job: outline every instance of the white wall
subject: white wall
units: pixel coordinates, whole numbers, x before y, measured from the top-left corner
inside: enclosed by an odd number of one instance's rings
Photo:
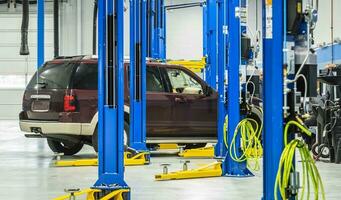
[[[9,10],[6,4],[2,4],[0,7],[0,119],[17,119],[20,111],[23,92],[26,84],[36,69],[37,57],[37,27],[36,6],[30,6],[29,36],[28,40],[30,55],[26,56],[19,56],[21,37],[21,24],[22,16],[21,11],[22,9],[19,3],[16,8],[11,7]],[[51,59],[53,55],[53,27],[51,9],[50,10],[51,5],[47,2],[46,9],[46,19],[45,23],[46,27],[45,32],[45,59]]]
[[[203,16],[202,7],[195,7],[183,9],[166,11],[166,43],[167,49],[166,51],[168,59],[201,59],[203,55]],[[194,0],[170,0],[166,1],[166,5],[171,5],[183,3],[198,2]]]

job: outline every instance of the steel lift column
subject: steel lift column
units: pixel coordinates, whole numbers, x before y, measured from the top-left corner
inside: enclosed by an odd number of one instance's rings
[[[147,151],[146,142],[146,43],[146,0],[130,0],[130,67],[130,75],[129,73],[130,79],[130,133],[129,137],[130,141],[129,147],[130,147],[140,152],[143,151]]]
[[[37,0],[37,24],[38,28],[37,37],[37,58],[37,67],[39,68],[44,64],[45,56],[45,43],[44,45],[45,39],[45,4],[44,0]]]
[[[215,147],[215,156],[219,158],[224,158],[227,152],[227,148],[224,141],[224,134],[225,136],[224,128],[225,120],[227,113],[227,105],[226,88],[227,84],[226,83],[227,79],[226,75],[227,75],[226,69],[227,61],[226,57],[228,48],[227,41],[228,30],[227,27],[228,13],[227,8],[227,0],[219,0],[218,3],[218,44],[217,42],[218,48],[218,95],[219,93],[218,100],[218,126],[217,131],[218,141]]]
[[[240,115],[240,90],[239,71],[241,63],[241,40],[240,11],[240,0],[228,0],[228,26],[229,36],[228,43],[229,47],[228,56],[228,90],[227,94],[228,100],[228,131],[227,129],[228,137],[228,142],[233,140],[234,131],[238,124],[241,118]],[[237,162],[232,159],[229,153],[228,153],[223,162],[222,168],[223,170],[223,174],[230,176],[252,176],[252,174],[247,168],[246,162]],[[236,142],[236,146],[239,147],[240,145],[240,134],[237,135]]]
[[[283,150],[283,89],[283,53],[284,31],[284,6],[283,8],[284,0],[263,0],[263,15],[264,13],[263,22],[263,59],[264,81],[264,124],[263,143],[264,147],[263,172],[263,200],[274,200],[274,187],[279,164],[280,157]]]
[[[147,57],[150,57],[155,59],[164,60],[166,59],[166,22],[166,15],[164,7],[164,0],[147,0],[147,36],[148,40]]]
[[[124,78],[123,43],[123,28],[124,0],[98,0],[98,51],[99,55],[98,64],[99,68],[98,110],[98,157],[99,161],[98,172],[99,177],[93,188],[101,190],[104,195],[115,191],[124,190],[124,199],[129,199],[129,188],[124,179],[124,147],[123,143],[124,119]]]
[[[217,82],[216,78],[217,74],[217,34],[217,4],[216,0],[207,0],[205,5],[204,3],[203,8],[203,25],[204,29],[203,46],[203,56],[207,59],[206,63],[206,67],[204,72],[204,76],[205,80],[213,89],[217,89]]]

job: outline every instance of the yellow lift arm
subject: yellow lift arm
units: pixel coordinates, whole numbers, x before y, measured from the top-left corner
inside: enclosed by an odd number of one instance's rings
[[[200,60],[171,60],[167,61],[167,63],[176,65],[180,65],[185,67],[196,73],[198,73],[202,71],[202,69],[204,69],[206,65],[206,58],[204,57]]]
[[[94,159],[88,159],[68,160],[59,160],[55,161],[54,165],[57,167],[68,167],[87,166],[98,166],[98,159],[96,158],[92,158]],[[124,162],[125,166],[132,166],[149,164],[149,159],[147,159],[147,156],[149,156],[149,153],[145,152],[137,153],[139,154],[134,155],[130,152],[125,152],[124,155]]]

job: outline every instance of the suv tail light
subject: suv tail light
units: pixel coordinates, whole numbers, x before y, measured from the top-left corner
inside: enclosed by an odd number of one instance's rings
[[[64,111],[67,112],[72,112],[76,111],[76,100],[75,96],[71,95],[65,95],[64,98]]]

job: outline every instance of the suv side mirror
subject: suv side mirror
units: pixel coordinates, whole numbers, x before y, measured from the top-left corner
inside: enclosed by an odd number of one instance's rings
[[[204,94],[207,96],[211,96],[213,92],[213,90],[210,86],[206,85],[204,88]]]

